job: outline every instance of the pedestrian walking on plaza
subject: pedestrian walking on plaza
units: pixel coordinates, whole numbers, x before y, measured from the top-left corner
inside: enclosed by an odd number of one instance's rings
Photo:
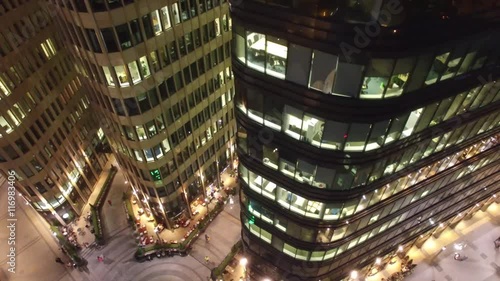
[[[112,206],[112,202],[113,201],[109,200],[107,201],[110,206]]]
[[[97,257],[98,262],[103,262],[104,260],[104,254],[103,256],[102,254]]]
[[[209,263],[210,259],[209,256],[205,256],[205,258],[204,258],[206,263]]]
[[[64,263],[61,258],[57,257],[55,260],[55,262],[59,263],[64,265]]]
[[[210,241],[210,237],[206,234],[205,233],[205,238],[208,243]]]

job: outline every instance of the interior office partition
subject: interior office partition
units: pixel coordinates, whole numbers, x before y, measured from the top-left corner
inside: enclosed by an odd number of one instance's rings
[[[129,0],[108,1],[76,0],[62,1],[50,0],[54,8],[59,13],[68,48],[82,64],[81,73],[85,75],[93,90],[92,101],[101,119],[103,129],[118,163],[125,173],[130,189],[139,198],[138,202],[168,228],[174,228],[175,219],[192,217],[191,206],[212,192],[209,183],[217,179],[217,170],[221,171],[233,159],[235,126],[232,102],[234,90],[230,55],[231,25],[228,2],[219,0],[135,1]]]
[[[99,124],[90,111],[90,92],[83,77],[76,70],[75,64],[61,34],[53,13],[44,1],[19,1],[5,0],[0,2],[0,170],[6,179],[17,188],[20,196],[15,195],[17,204],[29,204],[52,224],[64,225],[80,214],[92,191],[108,158],[101,150],[104,138],[102,131],[95,124]],[[16,180],[11,181],[13,172]]]
[[[476,4],[441,1],[304,1],[232,1],[233,39],[232,58],[236,92],[235,105],[237,124],[237,153],[240,160],[242,238],[252,277],[279,280],[341,280],[350,278],[354,271],[361,277],[370,275],[415,245],[419,245],[432,235],[438,236],[444,227],[455,224],[497,200],[500,157],[498,150],[500,111],[499,53],[500,47],[499,8],[495,2]]]

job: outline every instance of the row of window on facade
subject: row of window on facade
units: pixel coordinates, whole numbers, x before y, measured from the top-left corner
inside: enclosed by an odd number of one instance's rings
[[[197,189],[203,185],[197,180],[201,180],[200,175],[199,167],[201,167],[215,156],[216,154],[220,163],[225,163],[228,158],[228,150],[225,145],[226,135],[220,138],[214,143],[216,144],[209,147],[202,153],[201,151],[193,152],[193,155],[200,155],[189,164],[182,162],[176,165],[174,161],[169,161],[168,165],[163,165],[158,169],[150,170],[149,172],[141,169],[142,178],[146,181],[155,182],[156,187],[147,187],[148,194],[153,197],[161,197],[170,196],[175,190],[183,185],[188,186],[191,195],[197,193]],[[207,168],[205,167],[203,178],[207,180],[216,174],[215,161],[210,161]],[[185,170],[176,172],[176,166],[185,166]],[[170,181],[168,184],[158,187],[158,184],[164,180]]]
[[[56,157],[54,161],[47,170],[48,171],[43,182],[34,183],[35,188],[43,197],[46,192],[51,191],[50,194],[54,194],[60,192],[54,188],[58,182],[62,188],[66,187],[63,191],[63,193],[67,194],[71,191],[73,187],[72,183],[76,183],[82,180],[81,176],[84,175],[88,178],[93,175],[90,166],[97,168],[93,165],[97,163],[97,159],[90,144],[85,148],[85,153],[86,157],[80,152],[78,144],[73,140],[70,145],[66,145],[66,153],[62,156]],[[47,159],[40,152],[37,157],[33,156],[33,159],[27,164],[20,166],[19,169],[21,173],[17,173],[18,179],[23,180],[25,175],[27,179],[31,177],[35,174],[31,170],[37,170],[38,172],[47,167]],[[36,196],[29,186],[24,186],[30,196]],[[54,160],[51,153],[49,159]],[[36,159],[40,159],[43,164],[42,164]],[[61,164],[64,168],[64,171],[61,166]],[[35,168],[30,168],[31,165]]]
[[[35,109],[38,104],[33,97],[30,92],[27,92],[25,96],[22,98],[9,109],[7,110],[5,115],[0,114],[0,138],[2,138],[4,134],[9,134],[22,124],[24,119]],[[65,107],[60,99],[56,99],[49,107],[45,108],[36,122],[40,122],[40,119],[43,120],[46,128],[50,128],[51,124],[55,122],[56,118],[60,117],[60,113],[64,110]],[[84,113],[89,106],[90,102],[86,96],[82,96],[84,97],[75,105],[74,110],[69,113],[69,117],[73,124],[82,117]],[[46,131],[42,125],[40,127],[44,133]]]
[[[347,244],[349,249],[361,243],[377,234],[389,229],[394,225],[388,224],[386,228],[382,224],[381,228],[375,227],[375,232],[368,231],[363,233],[363,229],[383,218],[379,210],[375,215],[365,217],[357,221],[351,222],[340,227],[334,228],[311,228],[300,225],[267,209],[254,200],[248,199],[244,195],[244,206],[248,209],[249,215],[260,219],[258,224],[263,226],[269,229],[272,226],[292,237],[305,242],[316,243],[323,243],[327,244],[351,236],[357,236]],[[426,201],[420,202],[398,217],[400,222],[417,214],[425,210],[432,209],[436,214],[447,206],[441,206],[437,209],[431,207],[436,203],[443,199],[449,198],[456,202],[484,188],[483,186],[489,186],[494,183],[495,179],[491,178],[481,181],[481,186],[465,190],[469,186],[461,184],[459,187],[453,187],[446,192]],[[424,222],[435,223],[435,217],[430,218],[423,216],[419,216],[415,221]],[[399,210],[408,205],[403,202],[406,198],[402,198],[396,202],[396,205],[392,204],[389,208],[395,208],[400,205]],[[480,178],[478,175],[467,181],[474,184],[479,182]],[[480,174],[488,176],[494,169],[488,171],[484,171]],[[427,215],[432,217],[432,214]]]
[[[255,202],[244,198],[245,204],[249,209],[253,209],[253,204],[262,211],[267,213],[259,214],[262,222],[250,223],[248,217],[244,216],[244,225],[252,234],[290,256],[302,260],[317,261],[328,260],[337,257],[341,253],[372,239],[378,244],[385,242],[386,237],[393,237],[413,227],[420,229],[431,227],[440,227],[437,223],[443,218],[456,213],[464,204],[457,204],[461,201],[473,202],[484,196],[484,186],[489,186],[495,183],[495,179],[491,177],[487,180],[482,180],[479,185],[473,183],[481,181],[481,176],[493,174],[495,168],[491,166],[489,170],[475,176],[470,182],[474,186],[471,187],[462,183],[452,187],[449,191],[442,193],[436,198],[431,198],[427,201],[421,202],[400,215],[382,224],[378,224],[375,228],[366,232],[357,232],[361,223],[366,225],[371,218],[365,218],[353,225],[350,223],[336,229],[308,229],[274,213],[266,211]],[[273,224],[277,229],[295,238],[315,243],[332,239],[337,240],[354,234],[355,236],[347,242],[333,249],[318,252],[298,249],[291,245],[285,243],[286,247],[275,247],[280,244],[275,242],[275,238],[279,238],[263,228],[270,229]],[[439,206],[432,208],[441,198],[447,202],[440,202]],[[391,234],[387,235],[387,230],[392,230]],[[419,232],[417,231],[408,232],[411,234]]]
[[[0,100],[8,96],[29,77],[37,71],[33,66],[33,62],[27,61],[20,58],[21,61],[16,64],[11,66],[5,71],[0,74]],[[41,64],[37,64],[38,68],[48,61],[54,56],[56,55],[57,51],[52,39],[49,38],[42,42],[39,47],[35,47],[29,51],[32,53],[29,55],[34,55],[39,56],[42,63]],[[60,74],[68,72],[70,68],[67,64],[61,63],[61,65],[54,66],[54,68],[48,72],[53,84],[57,84],[61,77],[65,76]]]
[[[79,35],[82,41],[75,40],[76,44],[90,51],[99,53],[106,52],[110,53],[128,49],[156,36],[160,36],[164,31],[171,30],[171,19],[173,20],[173,24],[176,25],[180,23],[180,19],[179,14],[175,12],[177,8],[177,3],[172,5],[172,10],[175,16],[169,16],[168,7],[164,7],[149,14],[142,16],[142,19],[135,19],[129,22],[113,27],[100,29],[98,33],[93,29],[85,29],[89,44],[84,43],[85,38],[80,28],[73,26]],[[179,42],[179,47],[182,53],[187,49],[190,51],[194,50],[193,44],[198,48],[202,43],[202,36],[205,43],[214,38],[221,35],[223,31],[226,32],[230,30],[231,26],[231,21],[228,15],[224,14],[221,18],[216,18],[212,21],[193,31],[185,34]],[[144,32],[140,31],[142,26]],[[190,19],[187,18],[182,21]]]
[[[70,181],[60,169],[59,172],[61,177],[57,176],[54,172],[51,172],[51,176],[58,182],[60,183],[60,187],[56,187],[56,184],[48,177],[45,178],[44,183],[40,182],[34,184],[34,188],[41,194],[44,194],[35,201],[31,201],[36,209],[41,211],[53,209],[59,209],[71,200],[73,206],[66,206],[78,210],[82,209],[86,200],[90,195],[92,191],[91,187],[97,182],[97,178],[87,164],[82,168],[85,176],[84,176],[74,169],[70,174]],[[100,164],[99,165],[98,156],[104,162],[107,160],[105,154],[100,155],[94,154],[88,158],[97,175],[101,174],[102,168]],[[37,196],[30,186],[24,186],[29,195],[33,197]],[[49,187],[48,191],[44,186],[44,184]],[[75,191],[77,187],[80,192]],[[70,209],[62,210],[66,212]]]
[[[232,136],[231,133],[226,133],[203,151],[199,150],[195,151],[193,147],[193,142],[189,147],[189,153],[186,148],[182,153],[185,159],[184,161],[175,158],[168,160],[167,165],[162,165],[159,169],[149,170],[138,170],[135,166],[132,170],[138,178],[142,178],[146,182],[156,182],[153,188],[149,183],[147,188],[142,184],[143,189],[147,191],[150,196],[155,197],[161,197],[170,196],[178,188],[184,184],[189,185],[190,195],[196,194],[196,189],[200,187],[201,183],[196,181],[203,179],[206,181],[213,179],[216,173],[215,161],[211,161],[215,154],[220,163],[225,163],[230,158],[229,149],[226,145],[229,140]],[[209,164],[204,169],[201,176],[199,169],[207,163]],[[159,187],[159,181],[166,181],[170,183]],[[190,154],[199,156],[190,161],[188,159]],[[187,167],[182,171],[178,171],[177,167]]]
[[[500,121],[500,113],[492,113],[472,122],[463,124],[448,132],[430,139],[426,139],[405,148],[405,152],[395,152],[381,158],[377,159],[376,163],[369,162],[362,165],[339,165],[335,167],[319,165],[311,161],[297,157],[296,153],[285,149],[279,148],[271,144],[253,148],[253,159],[263,163],[268,168],[275,170],[299,183],[306,184],[314,188],[344,190],[350,189],[379,181],[388,176],[449,147],[457,144],[493,129]],[[247,135],[240,126],[238,133],[238,148],[248,154]]]
[[[454,97],[448,98],[394,118],[370,124],[358,123],[345,123],[323,119],[286,104],[284,100],[274,96],[264,94],[251,88],[236,85],[237,96],[236,103],[237,108],[253,120],[271,129],[281,131],[293,138],[306,142],[314,146],[330,150],[359,151],[371,151],[412,135],[463,113],[483,107],[500,100],[500,84],[492,82],[485,85],[481,85],[466,92],[461,93]]]
[[[204,151],[195,149],[195,141],[191,142],[183,148],[175,151],[170,159],[167,159],[167,164],[160,166],[159,173],[153,171],[141,170],[132,169],[138,177],[142,178],[146,182],[154,182],[161,179],[167,179],[169,176],[176,175],[176,171],[178,167],[187,166],[192,168],[186,168],[186,170],[179,172],[180,180],[177,179],[178,182],[186,182],[186,179],[190,177],[194,173],[198,173],[198,163],[195,158],[192,162],[192,165],[188,165],[189,159],[194,155],[199,155],[197,158],[201,166],[205,163],[221,148],[223,148],[225,143],[227,143],[232,136],[233,132],[230,130],[224,133],[221,137],[208,146],[204,148]]]
[[[241,26],[235,26],[234,30],[233,49],[234,56],[244,64],[253,69],[277,78],[289,81],[324,93],[363,99],[379,99],[397,97],[404,93],[411,92],[427,85],[446,80],[483,67],[488,60],[488,65],[494,65],[498,55],[494,48],[500,44],[493,42],[477,41],[473,43],[463,43],[447,50],[439,49],[433,53],[423,54],[417,57],[410,57],[395,59],[371,59],[367,65],[361,65],[340,61],[338,56],[287,42],[283,39],[251,31],[245,31]]]
[[[132,149],[134,153],[135,159],[140,162],[146,161],[149,162],[154,162],[160,159],[167,153],[171,150],[168,137],[159,144],[151,148],[143,149],[144,154],[141,153],[141,150]],[[206,128],[203,133],[198,136],[194,137],[194,143],[197,149],[210,141],[215,134],[225,126],[221,118],[220,120],[215,121]],[[170,136],[170,141],[174,146],[179,144],[185,139],[192,134],[191,126],[189,120],[187,123],[175,132]],[[142,134],[141,127],[136,126],[139,135]],[[182,157],[178,160],[182,163]],[[190,157],[187,155],[185,160]]]
[[[17,172],[18,181],[30,178],[45,169],[49,162],[57,153],[63,144],[64,139],[68,145],[66,146],[69,151],[76,151],[73,153],[64,152],[67,163],[71,162],[69,155],[75,155],[75,159],[80,159],[79,154],[74,154],[81,150],[79,148],[78,142],[89,143],[83,150],[83,155],[89,157],[92,165],[95,159],[92,156],[97,145],[102,141],[103,137],[95,136],[95,135],[91,138],[87,137],[78,139],[75,135],[75,138],[69,137],[72,124],[68,130],[68,126],[63,126],[66,134],[59,128],[49,140],[45,146],[25,164],[20,166]],[[11,144],[3,147],[5,154],[13,159],[20,157],[19,155]],[[21,149],[21,145],[27,148],[26,143],[21,137],[20,139],[16,140],[15,145],[17,148]],[[24,136],[32,147],[36,145],[28,132],[25,132]],[[81,132],[88,132],[85,127],[80,128]],[[80,163],[79,166],[84,166],[84,163]]]
[[[134,84],[138,84],[152,74],[161,70],[162,68],[167,66],[171,60],[168,58],[164,48],[159,50],[163,63],[160,63],[158,57],[158,52],[156,51],[151,52],[148,56],[143,56],[137,61],[132,61],[126,65],[122,65],[111,67],[103,66],[102,70],[106,79],[106,84],[109,86],[114,87],[118,85],[121,87],[128,87]],[[229,44],[227,43],[224,45],[219,47],[211,52],[206,56],[200,58],[183,69],[185,84],[188,84],[210,69],[221,63],[230,56]],[[175,41],[174,41],[169,44],[176,50]],[[182,80],[180,80],[177,87],[184,85]],[[172,91],[173,87],[167,88]],[[178,59],[177,54],[174,60]]]
[[[480,142],[475,146],[468,147],[452,155],[445,159],[423,167],[415,171],[405,175],[377,189],[365,194],[360,198],[338,203],[325,203],[307,199],[287,190],[283,187],[277,186],[277,184],[249,170],[243,165],[241,165],[240,174],[245,183],[255,192],[277,203],[282,207],[300,215],[321,220],[334,220],[345,219],[367,208],[401,192],[406,189],[419,183],[445,170],[458,165],[464,161],[494,146],[494,141],[484,143]],[[453,177],[448,177],[441,181],[442,186],[449,182],[456,180],[488,164],[496,158],[487,158],[466,166],[462,173],[458,173]],[[438,186],[432,186],[433,189],[421,189],[406,198],[407,202],[404,206],[421,198],[428,195],[437,190]],[[380,218],[391,213],[387,212],[379,211],[383,214]],[[379,219],[378,215],[373,215],[373,221]]]
[[[180,14],[183,21],[192,17],[210,10],[226,2],[228,0],[180,0],[170,6],[174,16],[179,17]],[[68,9],[79,11],[77,12],[99,12],[121,8],[129,4],[134,3],[134,0],[90,0],[86,1],[80,0],[75,0],[71,1],[62,1]],[[169,7],[167,6],[163,8]]]
[[[144,93],[139,94],[135,97],[123,99],[123,104],[121,99],[111,98],[114,110],[117,115],[123,116],[127,115],[132,116],[143,114],[159,105],[170,97],[172,97],[184,87],[182,72],[187,82],[191,82],[186,77],[190,72],[183,71],[176,73],[157,86]],[[187,96],[193,96],[207,98],[222,87],[232,79],[232,73],[228,66],[226,70],[216,74],[214,78],[207,79],[208,81]],[[172,114],[167,116],[168,123],[170,124],[179,119],[181,115],[187,112],[187,108],[186,98],[182,98],[176,97],[182,101],[176,104],[171,106],[170,110]],[[226,105],[226,97],[224,94],[221,98],[222,104]],[[189,99],[189,107],[195,107],[191,99]],[[197,104],[203,101],[199,98]],[[189,71],[189,67],[187,67],[186,69]]]
[[[186,100],[185,98],[167,110],[169,111],[166,114],[162,114],[150,121],[142,125],[130,126],[126,125],[122,125],[122,133],[128,140],[139,141],[153,138],[156,135],[162,132],[169,124],[173,124],[175,121],[179,120],[181,116],[187,113]],[[227,102],[231,101],[231,88],[225,93],[220,96],[217,100],[213,102],[196,114],[192,111],[192,116],[191,123],[186,123],[185,130],[186,134],[191,134],[192,130],[195,130],[207,121],[213,120],[210,118],[216,116],[219,111],[226,106]],[[226,111],[226,117],[222,120],[217,122],[221,125],[227,121],[225,120],[229,120],[228,115]],[[189,110],[194,109],[194,105],[190,105]],[[233,114],[231,111],[231,119],[233,118]]]

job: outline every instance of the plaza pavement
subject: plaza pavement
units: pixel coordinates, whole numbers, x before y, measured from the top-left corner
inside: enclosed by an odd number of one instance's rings
[[[417,266],[414,273],[404,279],[406,281],[496,281],[500,280],[500,248],[496,249],[493,241],[500,236],[500,204],[492,203],[485,212],[479,211],[470,219],[461,221],[454,229],[447,227],[438,238],[432,237],[425,242],[420,249],[415,246],[407,253]],[[393,273],[399,271],[400,265],[398,262],[393,265],[388,265],[385,269],[375,276],[366,278],[366,281],[380,281],[383,277],[387,278]],[[461,261],[454,260],[454,254],[457,252],[468,257],[465,261]],[[465,243],[467,246],[462,250],[456,250],[455,243]],[[441,249],[446,246],[445,250]]]
[[[0,244],[0,281],[100,281],[104,280],[143,281],[178,281],[182,280],[199,281],[206,281],[210,275],[210,270],[219,264],[240,237],[239,206],[239,198],[234,195],[234,204],[226,204],[223,211],[214,219],[206,232],[211,238],[208,244],[202,236],[195,242],[190,255],[183,257],[177,256],[170,258],[154,259],[150,262],[140,263],[136,262],[133,256],[137,248],[132,231],[128,226],[122,199],[123,192],[130,188],[126,182],[122,172],[118,170],[103,207],[102,217],[107,243],[102,249],[84,249],[81,254],[88,262],[87,268],[82,271],[66,267],[55,262],[55,258],[60,257],[65,261],[69,261],[61,251],[50,231],[49,226],[37,213],[34,209],[23,203],[24,199],[19,196],[17,214],[18,224],[16,240],[17,246],[17,269],[15,274],[7,273],[6,255],[8,251],[6,242]],[[7,224],[7,214],[6,183],[2,183],[0,189],[0,220],[4,228]],[[89,202],[94,202],[112,164],[116,166],[116,162],[112,159],[105,167],[96,189],[90,197]],[[79,243],[93,242],[93,235],[86,229],[85,234],[78,237]],[[226,170],[221,177],[226,186],[237,185]],[[6,241],[8,232],[0,231],[0,241]],[[98,263],[96,257],[102,253],[105,257],[104,263]],[[80,228],[85,228],[84,220],[80,219],[75,227]],[[204,255],[210,256],[210,263],[204,263]],[[88,203],[81,214],[85,216],[89,209]],[[112,206],[107,203],[108,199],[112,201]]]

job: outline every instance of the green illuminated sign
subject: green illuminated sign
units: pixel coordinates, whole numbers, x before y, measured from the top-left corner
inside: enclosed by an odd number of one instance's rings
[[[161,175],[159,169],[154,169],[156,170],[150,170],[150,174],[154,182],[155,181],[161,181]]]

